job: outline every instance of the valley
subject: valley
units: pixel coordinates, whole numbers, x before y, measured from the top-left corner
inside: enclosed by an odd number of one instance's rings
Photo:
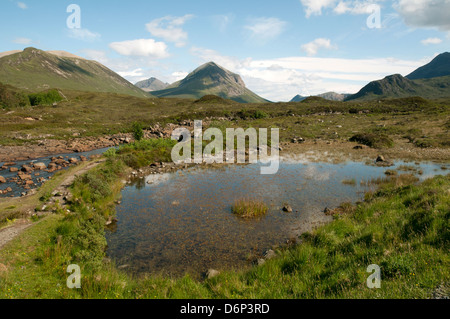
[[[0,57],[0,190],[0,298],[219,298],[431,298],[438,293],[448,297],[448,226],[450,150],[450,101],[445,76],[430,77],[430,68],[441,68],[442,56],[409,79],[400,75],[388,76],[385,80],[370,83],[355,96],[330,92],[317,96],[301,97],[289,102],[270,102],[249,90],[240,76],[212,62],[201,65],[182,80],[170,84],[151,78],[135,86],[100,64],[65,53],[55,53],[30,48]],[[233,164],[174,164],[171,152],[177,141],[170,139],[175,129],[184,127],[193,132],[195,120],[203,120],[203,130],[216,127],[225,137],[227,128],[279,128],[280,172],[265,177],[259,174],[259,163]],[[365,287],[366,264],[375,263],[382,265],[384,289],[377,291]],[[83,285],[79,290],[65,289],[66,267],[73,263],[82,265]],[[240,205],[249,210],[244,218],[233,213]],[[252,217],[252,210],[258,208],[260,215]],[[209,144],[203,140],[202,149]]]

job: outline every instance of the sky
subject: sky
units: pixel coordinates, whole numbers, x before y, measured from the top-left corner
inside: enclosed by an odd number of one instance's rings
[[[0,0],[0,52],[34,47],[44,50],[63,50],[87,59],[97,60],[133,83],[152,77],[171,83],[183,78],[203,63],[213,61],[231,71],[240,74],[249,89],[270,101],[288,101],[298,94],[307,96],[333,91],[340,93],[355,93],[369,82],[397,73],[405,76],[433,59],[436,55],[450,50],[450,0],[283,0],[277,1],[255,0],[150,0],[106,1],[69,0]]]

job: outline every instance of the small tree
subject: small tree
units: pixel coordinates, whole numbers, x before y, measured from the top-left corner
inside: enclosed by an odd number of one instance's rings
[[[133,131],[133,136],[136,141],[141,141],[144,135],[143,129],[141,124],[136,122],[135,122],[132,129]]]

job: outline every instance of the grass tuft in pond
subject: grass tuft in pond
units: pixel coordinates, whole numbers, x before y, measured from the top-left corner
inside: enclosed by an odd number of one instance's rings
[[[268,206],[264,203],[255,199],[240,199],[235,201],[234,205],[232,206],[232,210],[233,214],[243,218],[253,218],[263,216],[268,212]]]

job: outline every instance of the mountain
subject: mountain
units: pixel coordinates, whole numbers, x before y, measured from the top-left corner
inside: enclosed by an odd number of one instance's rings
[[[226,99],[230,99],[242,103],[252,103],[269,102],[246,88],[245,84],[239,75],[235,74],[212,62],[209,62],[199,67],[182,80],[174,83],[163,90],[153,91],[152,94],[158,97],[173,97],[182,98],[199,99],[206,95],[215,95]]]
[[[320,97],[327,100],[336,101],[343,101],[348,97],[352,95],[350,94],[341,94],[334,92],[329,92],[321,94],[315,96]],[[294,97],[290,102],[300,102],[308,98],[300,95],[298,95]]]
[[[341,94],[334,92],[327,92],[316,96],[321,97],[327,100],[336,101],[343,101],[348,97],[352,95],[350,94]]]
[[[47,52],[34,48],[27,48],[20,52],[12,51],[0,55],[0,82],[11,85],[20,89],[31,91],[38,91],[50,88],[68,89],[72,90],[96,92],[110,92],[131,95],[139,97],[150,97],[149,93],[144,92],[108,68],[97,62],[84,59],[63,51],[51,51]]]
[[[398,74],[386,77],[382,80],[371,82],[363,88],[357,93],[349,97],[344,101],[359,100],[365,100],[385,98],[399,98],[417,96],[428,99],[433,99],[437,98],[450,97],[450,76],[436,77],[437,78],[425,79],[411,80]]]
[[[135,87],[136,86],[144,91],[149,92],[158,90],[162,90],[166,89],[169,85],[168,83],[165,83],[156,78],[152,77],[152,78],[135,83]]]
[[[429,63],[419,68],[410,74],[405,77],[411,80],[422,79],[426,79],[445,76],[450,76],[450,53],[446,52],[439,55],[435,58]]]
[[[388,76],[382,80],[374,81],[365,86],[357,93],[346,98],[345,101],[356,100],[365,100],[379,98],[399,98],[417,96],[424,98],[434,99],[437,98],[450,97],[450,53],[446,52],[439,55],[429,63],[419,68],[404,78],[399,74]]]
[[[289,102],[300,102],[306,99],[307,97],[299,95],[297,95]]]

